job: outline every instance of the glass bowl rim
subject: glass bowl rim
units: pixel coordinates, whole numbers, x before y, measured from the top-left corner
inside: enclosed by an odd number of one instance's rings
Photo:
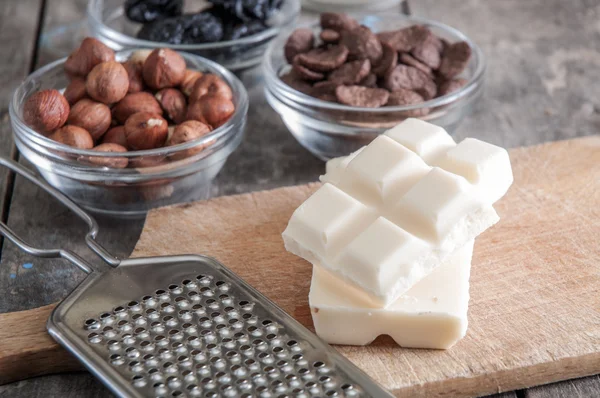
[[[50,63],[35,71],[24,79],[14,91],[9,106],[9,114],[12,121],[26,138],[47,149],[58,149],[67,155],[95,157],[107,157],[111,158],[118,157],[135,158],[147,156],[166,156],[178,153],[219,139],[226,136],[243,133],[242,129],[235,129],[247,115],[249,103],[248,94],[242,82],[231,72],[219,64],[200,56],[190,53],[180,52],[184,58],[191,58],[201,65],[206,65],[229,83],[237,101],[237,105],[234,112],[227,122],[213,130],[208,134],[198,139],[176,145],[145,150],[122,152],[106,152],[77,149],[50,139],[27,125],[17,110],[20,106],[17,93],[24,90],[26,85],[35,79],[39,78],[55,68],[65,64],[66,58],[62,58]],[[137,48],[118,51],[115,51],[115,55],[128,54],[138,50],[144,50],[144,48]]]
[[[151,48],[159,48],[164,47],[180,51],[195,51],[221,49],[238,45],[247,44],[251,44],[275,37],[281,29],[293,21],[300,14],[300,0],[283,0],[295,4],[289,15],[286,15],[284,20],[277,24],[259,33],[234,40],[221,41],[212,43],[184,44],[173,44],[139,39],[135,37],[130,36],[112,28],[105,24],[97,13],[98,2],[103,0],[89,0],[87,7],[87,16],[89,21],[105,30],[104,35],[121,44],[127,42],[128,46]]]
[[[387,21],[398,20],[410,21],[414,24],[422,24],[434,27],[452,35],[465,42],[470,46],[475,64],[475,69],[465,85],[458,90],[442,96],[413,105],[387,106],[376,108],[357,107],[325,101],[305,94],[293,88],[282,81],[274,68],[272,60],[276,45],[283,41],[283,36],[300,27],[307,27],[313,29],[320,27],[319,23],[299,26],[284,31],[274,40],[268,46],[263,59],[262,67],[265,72],[266,88],[272,91],[274,95],[281,94],[302,105],[338,111],[376,114],[380,113],[399,112],[431,108],[451,104],[473,92],[480,84],[486,68],[484,53],[479,46],[465,34],[457,29],[443,23],[426,18],[407,15],[399,15],[389,16],[373,14],[352,14],[351,16],[361,21],[368,18]]]

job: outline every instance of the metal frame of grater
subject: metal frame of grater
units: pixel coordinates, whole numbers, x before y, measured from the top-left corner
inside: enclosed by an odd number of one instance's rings
[[[51,336],[74,355],[93,374],[118,396],[129,397],[392,397],[388,393],[348,360],[224,266],[212,258],[198,255],[168,256],[120,260],[112,256],[95,240],[98,230],[96,221],[67,197],[23,167],[7,159],[0,158],[0,163],[48,192],[84,220],[90,228],[85,238],[88,247],[113,268],[102,273],[73,252],[60,249],[36,249],[22,240],[4,223],[0,222],[0,233],[31,255],[47,258],[65,258],[89,275],[54,310],[46,324]]]

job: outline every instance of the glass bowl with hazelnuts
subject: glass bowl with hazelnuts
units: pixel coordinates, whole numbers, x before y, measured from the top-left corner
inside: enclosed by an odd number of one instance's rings
[[[16,146],[49,183],[89,210],[98,213],[122,216],[139,216],[153,208],[207,197],[211,182],[243,138],[248,108],[248,95],[242,83],[224,67],[193,54],[179,53],[169,49],[114,51],[96,39],[86,38],[70,56],[45,66],[27,77],[14,93],[9,109]]]

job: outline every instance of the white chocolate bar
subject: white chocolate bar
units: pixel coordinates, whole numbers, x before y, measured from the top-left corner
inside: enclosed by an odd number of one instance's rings
[[[314,266],[309,299],[313,321],[317,335],[331,344],[364,345],[371,343],[378,335],[390,335],[401,347],[447,349],[465,336],[468,324],[467,315],[469,296],[469,278],[473,245],[471,241],[451,255],[440,267],[416,284],[387,308],[371,308],[363,304],[369,299],[363,291],[342,281],[332,273],[317,265]]]
[[[347,282],[364,290],[370,296],[373,307],[384,307],[390,304],[438,266],[453,252],[497,222],[498,216],[491,205],[508,189],[512,181],[512,172],[506,150],[470,138],[457,145],[443,129],[419,120],[408,119],[350,156],[329,162],[326,175],[321,178],[325,184],[294,212],[282,236],[287,250],[311,262],[320,264]]]

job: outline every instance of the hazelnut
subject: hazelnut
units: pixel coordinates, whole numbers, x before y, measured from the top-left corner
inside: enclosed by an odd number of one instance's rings
[[[209,125],[195,120],[188,120],[175,127],[174,131],[167,144],[169,146],[181,144],[201,138],[210,133],[212,129]],[[211,142],[204,144],[185,150],[181,151],[170,156],[171,160],[178,160],[192,156],[200,152],[208,146],[215,142],[211,140]]]
[[[177,124],[183,122],[185,119],[187,111],[187,106],[186,99],[182,92],[173,88],[167,88],[161,90],[156,93],[155,97],[159,102],[167,117]]]
[[[90,133],[86,130],[80,127],[72,125],[67,125],[58,129],[48,137],[51,139],[60,143],[79,149],[92,149],[94,145],[94,142]]]
[[[135,158],[130,160],[129,165],[130,168],[142,168],[155,167],[167,164],[166,157],[158,155],[156,156],[146,156]]]
[[[69,115],[69,104],[63,95],[59,91],[52,89],[35,92],[29,97],[25,103],[23,109],[23,118],[26,124],[38,131],[42,133],[47,133],[64,125]]]
[[[166,140],[168,133],[168,122],[158,114],[147,112],[139,112],[130,116],[125,123],[125,131],[128,147],[137,150],[141,150],[157,148],[163,146]]]
[[[152,94],[145,92],[128,94],[112,108],[112,116],[120,123],[124,123],[132,114],[140,112],[147,112],[162,115],[163,111],[159,103]]]
[[[100,102],[107,104],[111,104],[120,101],[127,93],[129,85],[129,77],[125,68],[119,63],[115,61],[110,61],[96,65],[87,76],[86,83],[87,92],[90,97]]]
[[[198,101],[203,95],[211,95],[220,96],[226,99],[231,100],[233,96],[231,89],[227,83],[218,76],[213,74],[205,74],[196,81],[189,97],[189,102],[192,103]]]
[[[67,100],[70,105],[72,105],[77,102],[81,99],[87,96],[85,79],[78,77],[74,77],[66,88],[63,94]]]
[[[110,109],[107,105],[94,101],[90,99],[84,98],[72,106],[68,119],[68,123],[72,125],[78,126],[86,130],[91,134],[93,139],[97,140],[107,131],[111,124],[111,114]]]
[[[144,63],[152,51],[153,50],[147,49],[143,49],[141,50],[137,50],[132,53],[128,60],[130,62],[136,65],[140,68],[140,71],[142,68]]]
[[[128,158],[124,157],[117,157],[95,156],[89,156],[84,159],[91,163],[100,166],[112,168],[123,168],[127,167],[128,163]],[[121,153],[128,152],[126,148],[120,145],[112,143],[106,143],[95,146],[92,150],[100,152],[108,152]]]
[[[188,106],[187,120],[197,120],[210,125],[214,128],[219,127],[227,121],[236,110],[232,101],[221,96],[215,95],[205,95],[198,101]]]
[[[180,84],[183,80],[186,68],[186,64],[184,58],[175,51],[165,48],[153,50],[147,58],[143,66],[143,77],[146,84],[153,89],[158,90],[163,88],[174,87]]]
[[[130,61],[122,63],[122,64],[126,71],[128,75],[129,79],[128,93],[134,93],[138,92],[143,91],[144,85],[142,75],[142,70],[141,66]]]
[[[186,69],[183,80],[180,86],[181,90],[186,96],[190,95],[197,80],[203,76],[202,72],[194,70]]]
[[[125,133],[125,129],[124,126],[117,126],[110,129],[106,132],[102,138],[102,144],[111,143],[117,144],[127,148],[127,141]]]
[[[93,38],[85,38],[82,42],[79,48],[74,51],[67,59],[64,66],[66,73],[72,76],[79,76],[84,77],[97,65],[103,62],[113,61],[115,58],[115,52],[98,40]]]

